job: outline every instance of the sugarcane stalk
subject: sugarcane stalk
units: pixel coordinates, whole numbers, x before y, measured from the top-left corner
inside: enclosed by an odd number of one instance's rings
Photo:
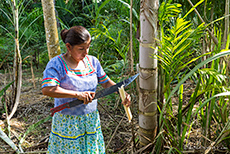
[[[119,93],[123,103],[124,99],[125,101],[126,96],[124,88],[124,85],[122,85],[121,88],[117,88],[119,89]],[[132,118],[132,112],[131,114],[130,108],[125,105],[123,105],[127,116],[130,123]]]

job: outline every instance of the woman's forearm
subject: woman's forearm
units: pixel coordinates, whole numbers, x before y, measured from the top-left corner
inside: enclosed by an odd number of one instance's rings
[[[110,80],[107,82],[102,84],[103,89],[104,88],[107,88],[112,86],[116,84],[116,83],[111,80]]]
[[[51,87],[44,87],[42,90],[43,95],[45,95],[55,98],[77,98],[78,92],[71,90],[67,90],[62,88],[58,86],[52,86],[54,87],[49,86]]]
[[[93,102],[92,101],[95,96],[95,92],[87,91],[83,92],[79,92],[71,90],[69,90],[62,88],[58,86],[53,86],[55,87],[49,86],[51,87],[45,87],[42,89],[42,93],[45,95],[55,98],[76,98],[83,101],[85,103],[83,104],[88,104],[89,102]]]

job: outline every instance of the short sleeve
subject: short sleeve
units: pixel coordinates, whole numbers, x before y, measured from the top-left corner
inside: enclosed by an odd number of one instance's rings
[[[97,70],[98,83],[101,84],[108,82],[110,79],[104,71],[99,61],[98,59],[96,65],[97,63],[97,68],[96,66]]]
[[[43,73],[42,88],[49,86],[60,86],[60,81],[61,75],[60,77],[61,68],[58,64],[57,66],[57,61],[56,63],[53,59],[52,61],[49,61],[46,67],[46,68]]]

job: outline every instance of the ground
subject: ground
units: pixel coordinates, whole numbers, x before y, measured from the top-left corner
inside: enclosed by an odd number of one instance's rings
[[[20,103],[15,114],[9,123],[10,129],[10,137],[13,142],[19,147],[19,141],[24,141],[20,145],[24,152],[39,153],[45,153],[47,147],[51,125],[50,110],[53,106],[53,99],[49,97],[42,95],[41,89],[42,73],[42,69],[38,69],[34,68],[33,71],[35,75],[34,81],[30,69],[23,70],[23,76],[21,92]],[[137,116],[136,109],[137,105],[135,102],[135,95],[131,94],[133,102],[132,109],[133,114],[134,124],[129,123],[122,105],[120,104],[121,100],[117,94],[113,94],[99,100],[98,108],[100,113],[102,129],[106,146],[107,153],[124,153],[131,150],[131,146],[133,133],[137,128],[132,126],[137,126]],[[8,130],[5,118],[6,116],[4,112],[3,103],[0,103],[0,126],[6,134]],[[0,90],[8,83],[10,82],[12,78],[10,74],[6,73],[0,73]],[[0,138],[0,154],[10,153],[14,153],[11,147],[4,142]],[[7,90],[10,92],[10,89]]]

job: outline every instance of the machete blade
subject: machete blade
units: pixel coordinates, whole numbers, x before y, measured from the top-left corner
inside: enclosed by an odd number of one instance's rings
[[[137,74],[129,78],[118,83],[117,84],[107,88],[101,90],[97,92],[96,93],[94,99],[97,99],[108,95],[118,91],[118,87],[119,89],[123,84],[124,86],[125,87],[135,80],[139,74],[138,72]],[[52,112],[51,115],[52,117],[54,114],[54,113],[62,110],[66,108],[69,108],[74,107],[78,105],[83,104],[83,101],[81,100],[73,100],[73,101],[65,103],[61,105],[55,107],[50,110]]]
[[[118,88],[120,88],[123,84],[124,86],[125,87],[131,83],[132,81],[136,79],[136,78],[139,74],[139,73],[129,78],[118,83],[117,84],[107,88],[101,90],[97,92],[96,92],[94,100],[95,99],[96,99],[106,96],[115,92],[118,92]]]

